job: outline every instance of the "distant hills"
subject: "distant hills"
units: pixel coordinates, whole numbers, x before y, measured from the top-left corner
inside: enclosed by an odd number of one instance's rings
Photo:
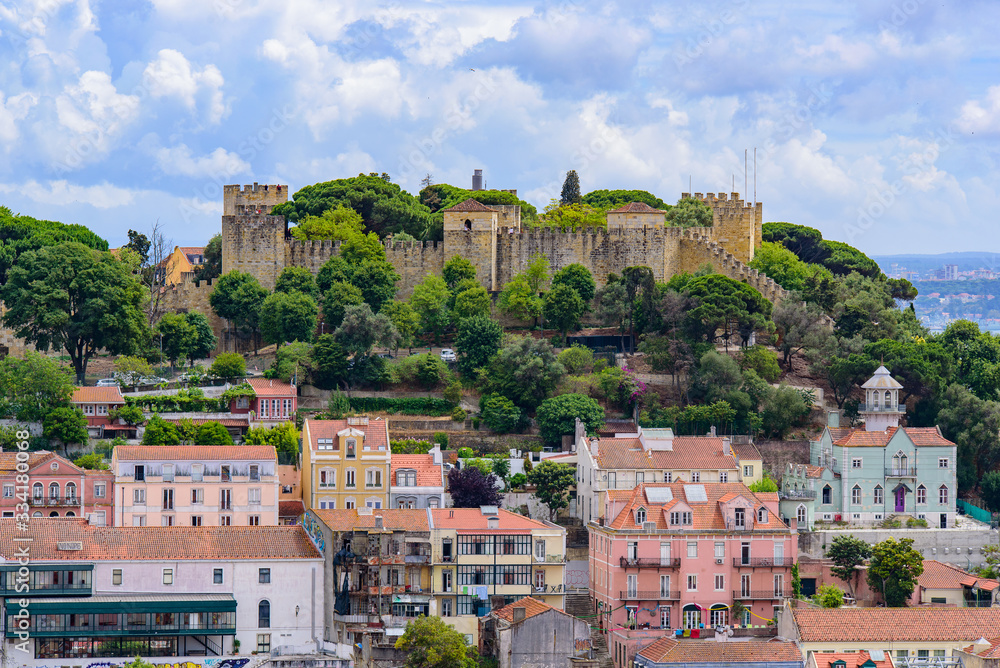
[[[888,274],[891,270],[891,265],[896,264],[909,270],[921,273],[942,268],[946,264],[957,264],[960,271],[969,271],[982,268],[1000,271],[1000,252],[980,251],[970,251],[935,254],[869,255],[878,264],[883,272]]]

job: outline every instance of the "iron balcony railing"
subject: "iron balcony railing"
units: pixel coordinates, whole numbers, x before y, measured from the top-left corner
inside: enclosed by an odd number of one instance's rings
[[[782,557],[778,558],[772,557],[753,557],[746,559],[738,557],[733,559],[733,565],[736,567],[790,567],[794,564],[794,560],[790,557]]]
[[[650,590],[626,590],[620,592],[619,600],[626,601],[634,600],[639,601],[676,600],[680,600],[680,591]]]
[[[620,567],[625,568],[670,568],[675,569],[680,567],[681,558],[632,558],[620,557]]]
[[[814,499],[818,496],[815,490],[785,490],[780,493],[780,498],[791,499]]]
[[[81,501],[81,497],[77,496],[60,497],[46,496],[32,496],[28,503],[33,506],[46,506],[50,507],[59,506],[73,506],[80,505]]]
[[[867,404],[863,407],[859,407],[859,412],[879,412],[884,413],[899,412],[906,413],[906,408],[905,404],[893,405],[894,404],[882,405]]]
[[[777,590],[769,589],[767,590],[738,590],[733,592],[733,598],[740,600],[776,600],[786,598],[790,598],[793,592],[789,589]]]
[[[917,473],[916,467],[903,467],[899,468],[893,467],[885,467],[885,477],[916,477]]]

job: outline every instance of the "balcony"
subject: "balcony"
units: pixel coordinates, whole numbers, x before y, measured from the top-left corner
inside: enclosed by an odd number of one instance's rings
[[[619,600],[626,601],[647,601],[670,600],[680,600],[680,591],[644,590],[632,590],[630,591],[620,591]]]
[[[878,413],[906,413],[906,408],[905,404],[893,405],[894,404],[882,405],[867,404],[863,407],[859,406],[859,413],[869,412]]]
[[[76,496],[60,497],[45,496],[37,497],[32,496],[29,500],[30,506],[38,507],[80,506],[81,501],[81,497]]]
[[[815,490],[785,490],[780,493],[780,498],[787,499],[814,499],[818,496]]]
[[[733,563],[734,567],[752,568],[761,567],[791,567],[794,563],[794,559],[787,557],[773,558],[775,557],[753,557],[748,559],[738,558],[733,558]]]
[[[735,591],[733,593],[734,600],[777,600],[792,597],[792,591],[788,589],[780,591],[776,591],[772,588],[767,590],[757,590]]]
[[[908,468],[904,467],[900,468],[895,468],[887,467],[885,470],[885,477],[908,477],[915,478],[917,475],[916,467],[912,467]]]
[[[676,569],[680,567],[681,558],[632,558],[620,557],[620,568],[667,568]]]

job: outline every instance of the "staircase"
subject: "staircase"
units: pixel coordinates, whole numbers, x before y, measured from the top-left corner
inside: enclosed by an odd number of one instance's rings
[[[614,668],[605,638],[598,629],[598,624],[593,600],[589,594],[565,594],[565,612],[582,619],[591,625],[591,644],[594,656],[598,661],[599,668]]]

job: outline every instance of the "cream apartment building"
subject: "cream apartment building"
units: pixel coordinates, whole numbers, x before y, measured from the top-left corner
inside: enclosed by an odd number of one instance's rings
[[[338,420],[306,420],[302,432],[303,451],[302,456],[302,481],[303,501],[307,508],[318,509],[389,508],[391,457],[387,420],[380,418],[355,417]]]

